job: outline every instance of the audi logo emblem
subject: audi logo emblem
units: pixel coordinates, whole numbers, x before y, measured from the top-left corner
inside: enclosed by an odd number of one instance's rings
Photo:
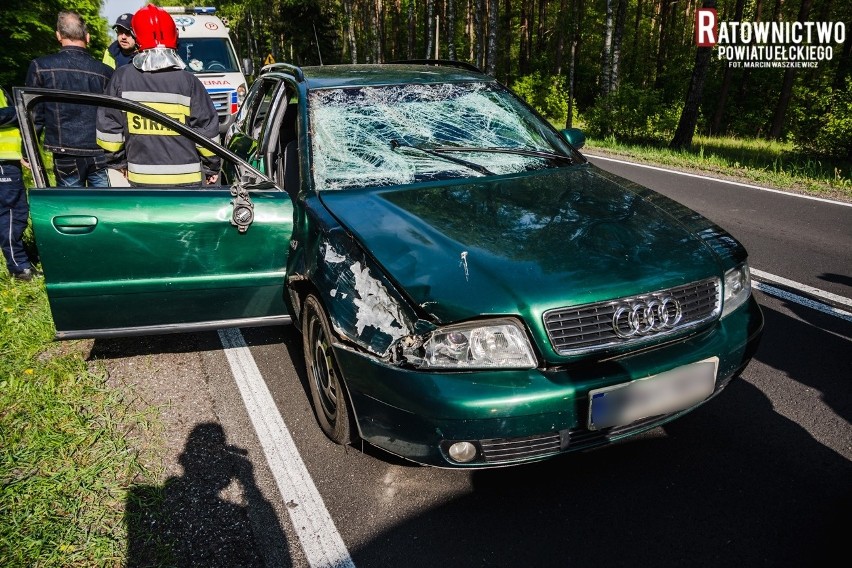
[[[613,331],[621,338],[628,338],[636,336],[642,336],[663,331],[667,329],[672,329],[682,319],[682,311],[679,302],[671,296],[667,296],[659,298],[655,297],[647,300],[640,300],[617,305],[612,320]]]

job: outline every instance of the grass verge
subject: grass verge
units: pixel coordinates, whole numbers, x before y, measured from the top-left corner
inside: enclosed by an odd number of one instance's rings
[[[714,174],[737,180],[784,190],[852,202],[852,164],[840,161],[819,160],[795,152],[792,144],[758,139],[746,139],[696,136],[690,149],[679,151],[671,150],[663,143],[628,143],[609,138],[588,140],[584,150],[591,154],[601,150],[608,155],[619,156],[639,162]]]
[[[53,343],[53,327],[42,280],[20,282],[0,275],[0,450],[0,566],[122,566],[126,557],[127,539],[123,516],[128,487],[148,477],[126,435],[149,421],[147,414],[131,410],[127,393],[107,383],[107,374],[101,366],[87,362],[88,348],[84,342]]]

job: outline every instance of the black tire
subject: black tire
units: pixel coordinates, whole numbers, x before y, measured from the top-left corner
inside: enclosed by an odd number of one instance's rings
[[[353,440],[354,430],[345,390],[331,344],[333,336],[328,320],[320,303],[315,296],[311,295],[305,300],[302,321],[303,349],[312,402],[317,421],[325,434],[334,442],[341,445],[350,444]]]

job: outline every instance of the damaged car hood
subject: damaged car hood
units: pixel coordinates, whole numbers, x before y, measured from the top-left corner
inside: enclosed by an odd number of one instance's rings
[[[703,227],[713,230],[718,239],[718,227],[693,213],[688,223],[677,217],[677,204],[590,165],[504,176],[366,190],[322,192],[320,197],[327,208],[358,240],[416,305],[442,323],[488,314],[518,314],[536,316],[553,307],[583,304],[668,288],[723,273],[718,258],[697,232]]]

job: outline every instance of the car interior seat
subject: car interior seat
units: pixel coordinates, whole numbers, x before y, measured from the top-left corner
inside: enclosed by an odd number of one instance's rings
[[[299,189],[299,184],[300,178],[298,152],[298,143],[296,139],[293,139],[285,146],[283,164],[283,181],[285,190],[289,192],[294,198]]]

